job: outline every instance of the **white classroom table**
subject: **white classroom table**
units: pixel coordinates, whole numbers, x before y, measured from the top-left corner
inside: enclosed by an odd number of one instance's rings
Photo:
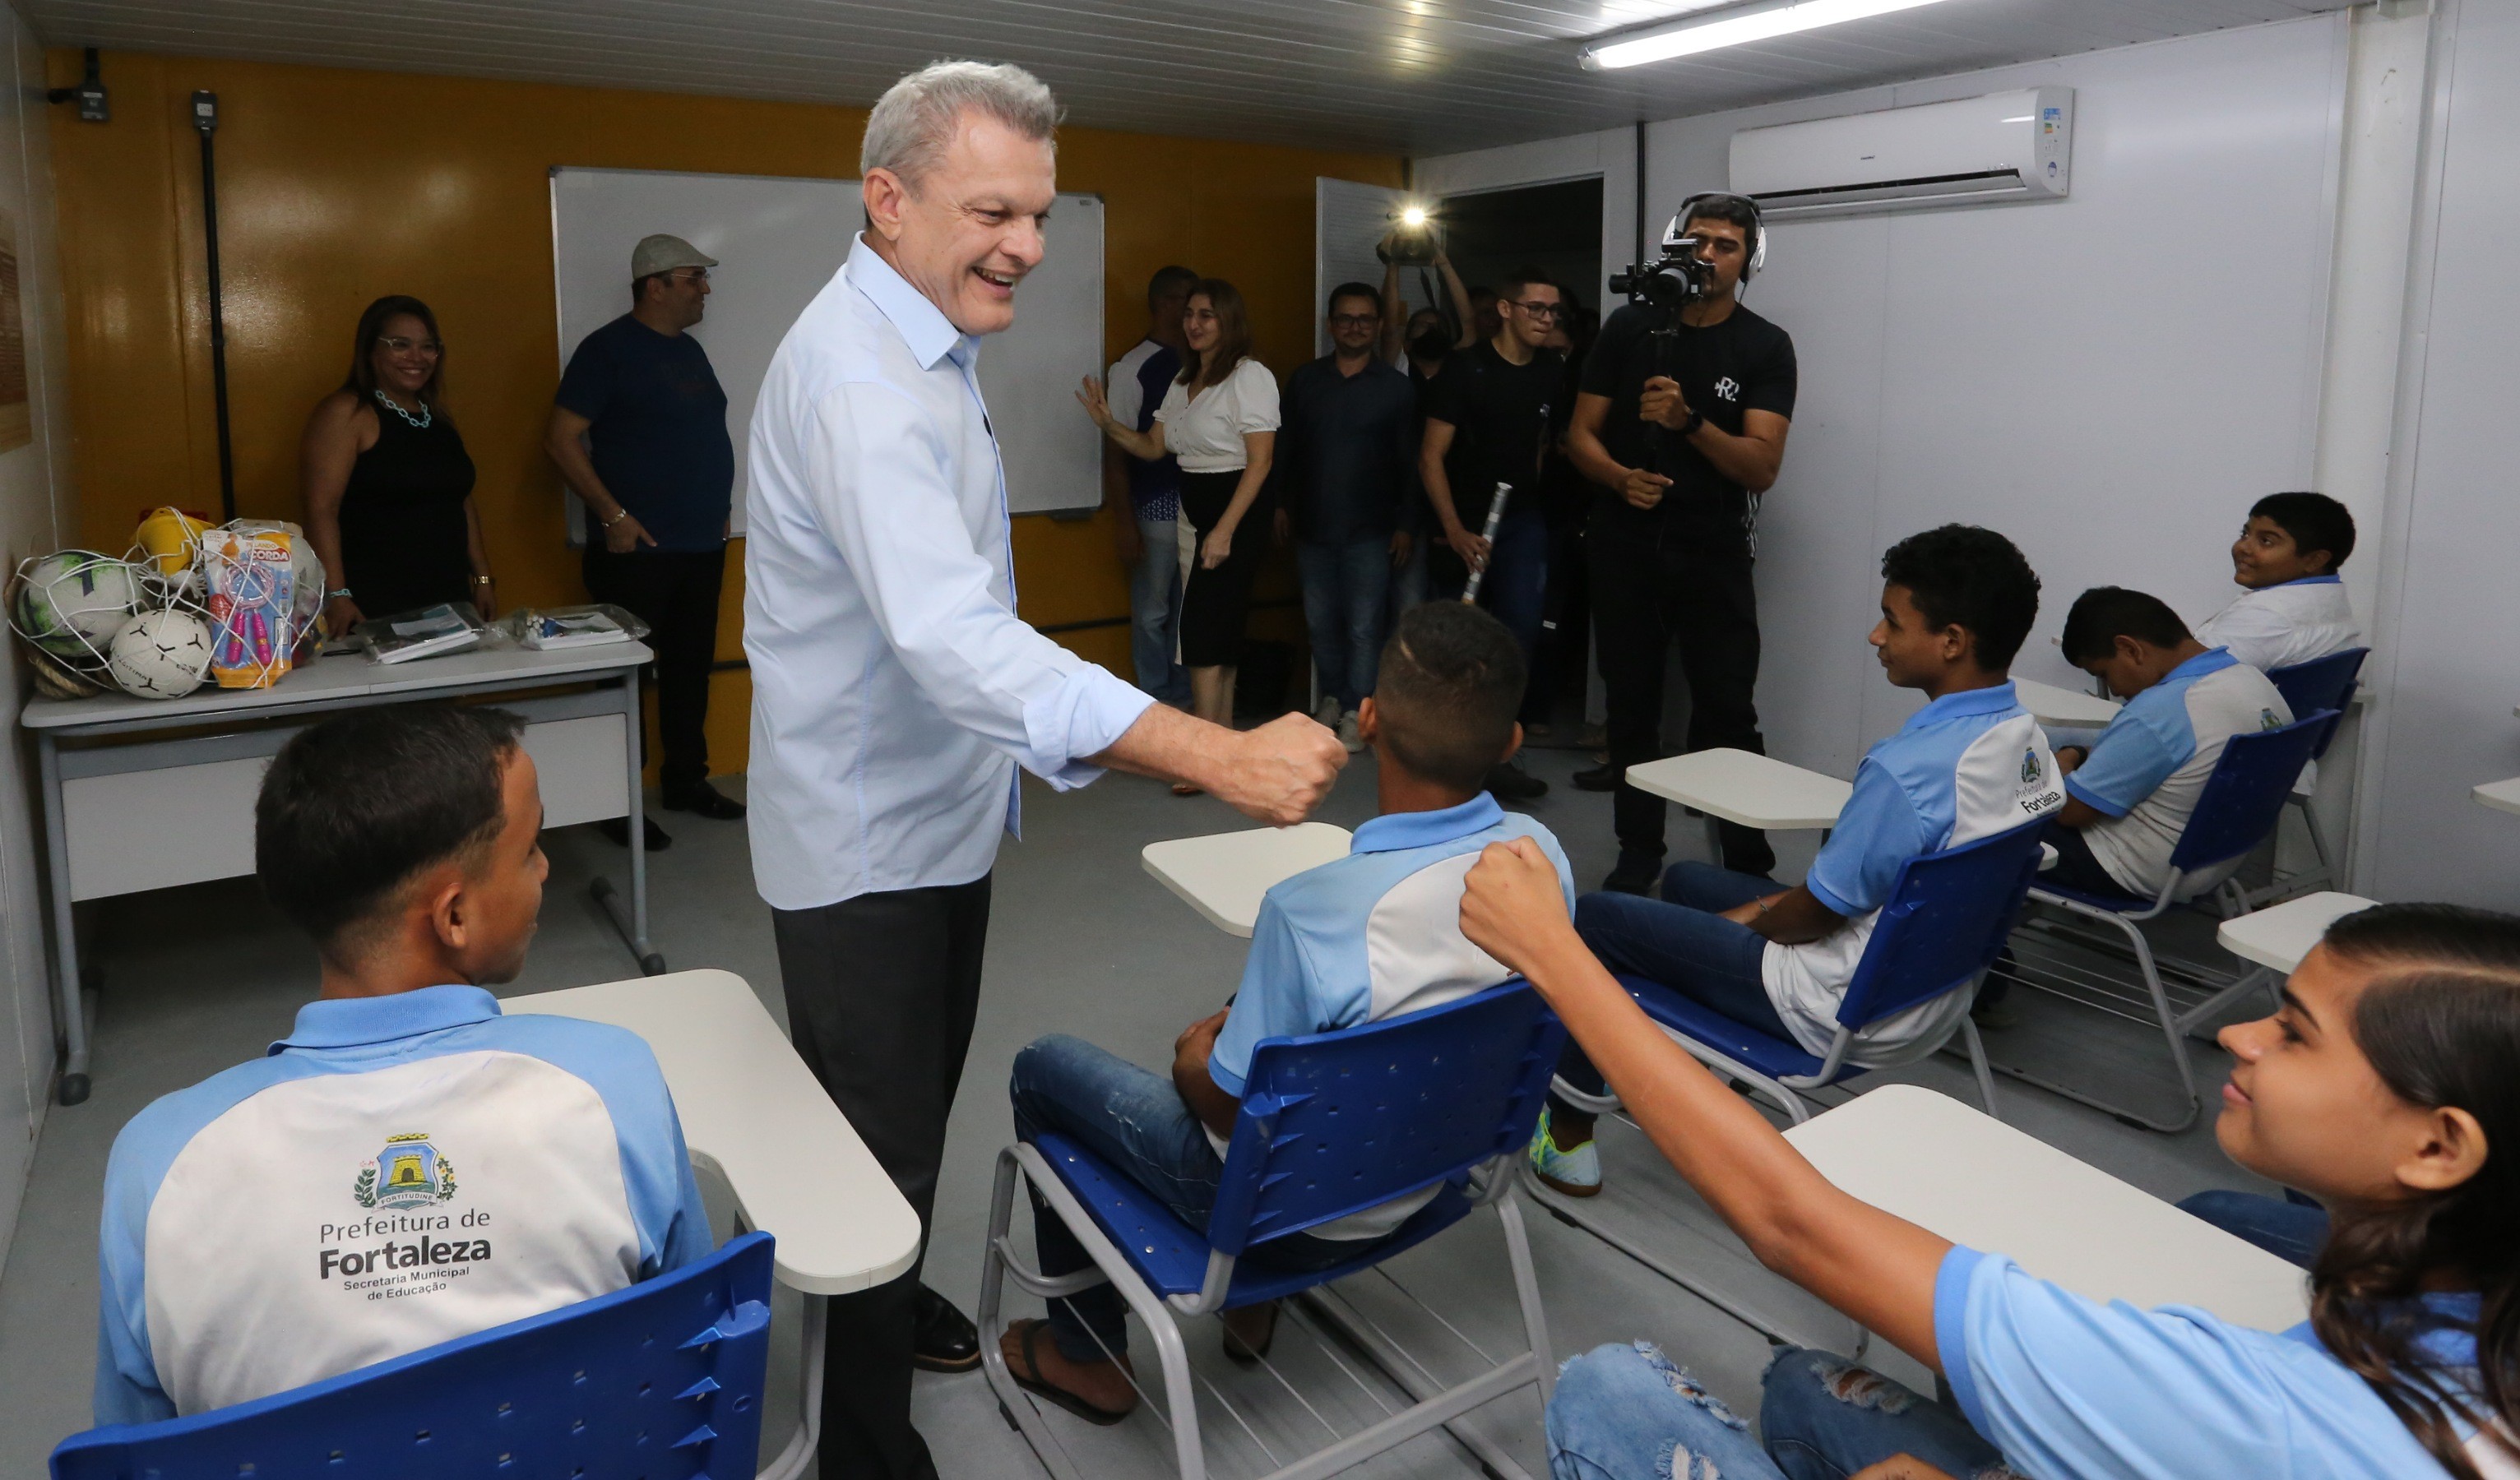
[[[2376,901],[2337,891],[2318,891],[2223,921],[2218,928],[2218,943],[2232,954],[2283,976],[2289,974],[2338,918],[2373,906]]]
[[[210,685],[177,699],[146,699],[115,693],[70,700],[31,697],[20,718],[37,743],[53,932],[55,987],[67,1053],[56,1094],[63,1106],[82,1102],[90,1089],[89,982],[79,968],[72,907],[78,901],[249,874],[253,871],[253,801],[269,760],[290,738],[329,712],[382,704],[488,696],[527,722],[523,745],[536,761],[548,827],[627,815],[632,838],[643,833],[638,671],[653,654],[637,642],[552,651],[527,650],[503,642],[463,652],[384,666],[353,653],[320,658],[264,690],[222,690]],[[645,971],[661,973],[666,964],[648,940],[645,852],[631,848],[628,911],[608,877],[591,886]]]
[[[1626,783],[1651,794],[1693,807],[1712,818],[1765,830],[1829,830],[1851,794],[1851,784],[1756,753],[1722,746],[1627,767]]]
[[[1316,821],[1282,829],[1265,828],[1150,843],[1141,851],[1146,871],[1192,907],[1204,919],[1226,932],[1246,939],[1252,935],[1263,895],[1271,886],[1296,874],[1348,855],[1352,835],[1347,830]]]
[[[2472,789],[2472,799],[2485,807],[2520,815],[2520,777],[2477,785]]]
[[[2124,1300],[2141,1309],[2191,1304],[2236,1325],[2282,1331],[2308,1319],[2306,1272],[1961,1102],[1919,1087],[1888,1084],[1784,1132],[1785,1138],[1838,1188],[1964,1246],[2012,1258],[2024,1271],[2096,1301]]]
[[[2120,708],[2118,701],[2015,676],[2012,681],[2018,701],[2042,725],[2071,728],[2104,728]]]
[[[921,1233],[917,1215],[803,1063],[748,984],[730,971],[701,969],[522,996],[502,1002],[503,1012],[562,1015],[610,1024],[638,1033],[652,1049],[672,1094],[692,1159],[725,1178],[744,1226],[773,1234],[777,1280],[804,1295],[799,1429],[780,1457],[760,1472],[765,1480],[791,1480],[813,1461],[818,1435],[828,1297],[870,1288],[906,1273],[917,1255]]]

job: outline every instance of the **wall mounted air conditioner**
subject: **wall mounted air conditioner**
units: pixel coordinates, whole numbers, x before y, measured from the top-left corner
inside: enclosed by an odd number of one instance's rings
[[[2056,86],[1740,131],[1731,138],[1731,190],[1755,198],[1770,217],[1970,204],[1997,201],[2060,199],[2068,195],[2074,90]]]

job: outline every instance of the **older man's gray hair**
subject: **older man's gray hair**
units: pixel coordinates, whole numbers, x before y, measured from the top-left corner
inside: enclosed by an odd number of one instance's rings
[[[1053,141],[1059,112],[1051,90],[1030,72],[1013,65],[952,61],[935,63],[895,82],[871,112],[862,146],[861,172],[884,167],[915,191],[925,174],[938,165],[953,142],[965,112],[977,112],[1035,141]]]

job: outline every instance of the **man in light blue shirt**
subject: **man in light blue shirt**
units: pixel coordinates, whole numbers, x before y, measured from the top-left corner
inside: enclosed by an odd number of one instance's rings
[[[1462,880],[1488,843],[1529,837],[1551,858],[1571,902],[1571,872],[1554,838],[1536,822],[1504,812],[1483,788],[1489,769],[1517,746],[1525,668],[1515,640],[1494,616],[1454,602],[1413,607],[1382,653],[1377,691],[1360,703],[1359,726],[1375,750],[1381,814],[1356,830],[1350,855],[1281,881],[1265,894],[1239,988],[1228,1008],[1188,1027],[1178,1040],[1169,1080],[1082,1040],[1054,1034],[1018,1054],[1009,1085],[1016,1135],[1026,1142],[1053,1131],[1074,1139],[1160,1196],[1185,1223],[1203,1228],[1216,1199],[1223,1159],[1256,1048],[1263,1040],[1317,1034],[1439,1006],[1503,982],[1511,973],[1463,936],[1460,920]],[[1052,1303],[1050,1321],[1015,1322],[1001,1339],[1011,1373],[1028,1390],[1094,1422],[1117,1421],[1137,1395],[1113,1357],[1126,1348],[1123,1300],[1107,1282]],[[1278,1269],[1322,1270],[1349,1261],[1395,1231],[1437,1193],[1430,1188],[1315,1227],[1254,1244],[1244,1257]],[[1092,1260],[1055,1213],[1035,1209],[1039,1268],[1053,1276],[1086,1270]],[[1226,1313],[1229,1356],[1266,1354],[1277,1312],[1271,1301]]]
[[[99,1424],[154,1421],[264,1397],[623,1287],[704,1257],[714,1246],[670,1096],[649,1046],[621,1028],[555,1016],[505,1016],[483,984],[512,980],[523,964],[546,875],[535,772],[513,716],[472,709],[356,709],[295,737],[267,771],[256,811],[256,868],[274,903],[317,941],[324,991],[267,1055],[153,1102],[121,1130],[110,1157],[100,1236],[100,1315],[95,1411]]]
[[[975,372],[981,337],[1012,324],[1014,288],[1043,255],[1042,224],[1055,201],[1054,99],[1020,68],[944,62],[902,79],[870,113],[861,162],[868,231],[782,342],[760,389],[750,435],[744,640],[754,688],[748,801],[755,884],[773,909],[791,1033],[802,1055],[923,1220],[976,1009],[994,851],[1018,821],[1017,768],[1066,790],[1113,767],[1198,785],[1262,822],[1289,825],[1314,810],[1345,757],[1332,734],[1300,715],[1243,734],[1195,721],[1058,647],[1018,620],[1002,468]],[[832,1304],[822,1451],[825,1472],[921,1479],[934,1468],[909,1417],[911,1363],[968,1371],[979,1359],[969,1321],[919,1285],[917,1274]]]

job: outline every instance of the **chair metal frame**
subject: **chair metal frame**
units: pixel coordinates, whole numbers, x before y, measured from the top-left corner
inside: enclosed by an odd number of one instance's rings
[[[1909,1046],[1893,1061],[1848,1064],[1862,1027],[1952,992],[1974,992],[2004,944],[2042,859],[2036,822],[1904,863],[1839,1008],[1839,1022],[1821,1069],[1809,1075],[1772,1075],[1671,1025],[1654,1025],[1691,1056],[1756,1091],[1798,1125],[1810,1118],[1808,1093],[1850,1081],[1871,1070],[1918,1060],[1942,1050],[1949,1037]],[[1983,940],[1962,954],[1968,969],[1936,982],[1936,990],[1895,996],[1884,1003],[1887,982],[1912,939],[1947,947],[1958,939],[1927,892],[1943,872],[1981,867],[2001,869],[2008,857],[2013,867],[2000,905],[1985,916]],[[1763,1318],[1604,1225],[1571,1199],[1554,1194],[1538,1182],[1525,1157],[1523,1165],[1534,1194],[1556,1218],[1592,1235],[1771,1339],[1791,1344],[1804,1344]],[[1999,1119],[1990,1064],[1974,1022],[1963,1012],[1955,1031],[1964,1038],[1984,1108]],[[1591,1095],[1555,1078],[1553,1094],[1597,1115],[1616,1114],[1623,1106],[1616,1094]],[[1860,1325],[1855,1336],[1859,1356],[1868,1336]]]
[[[732,1239],[706,1259],[634,1285],[269,1396],[158,1422],[98,1428],[64,1440],[51,1457],[52,1480],[122,1480],[135,1475],[184,1480],[253,1475],[265,1480],[315,1480],[341,1475],[405,1480],[516,1468],[520,1473],[612,1472],[635,1456],[643,1471],[662,1477],[749,1475],[757,1460],[769,1342],[774,1241],[758,1232]]]
[[[2268,676],[2296,715],[2331,709],[2335,713],[2311,755],[2314,762],[2324,758],[2342,725],[2343,716],[2359,687],[2360,672],[2369,652],[2369,648],[2355,648],[2268,671]],[[2287,793],[2286,804],[2299,809],[2316,862],[2308,869],[2274,878],[2266,887],[2247,893],[2247,901],[2253,908],[2335,883],[2335,861],[2317,817],[2313,793],[2297,788]]]
[[[1028,1394],[1017,1386],[999,1347],[1005,1281],[1048,1301],[1108,1281],[1145,1325],[1157,1348],[1177,1467],[1183,1480],[1204,1480],[1206,1469],[1188,1351],[1176,1318],[1217,1314],[1234,1304],[1238,1252],[1261,1240],[1251,1225],[1273,1222],[1272,1208],[1294,1194],[1289,1156],[1309,1136],[1281,1134],[1284,1113],[1311,1096],[1280,1093],[1281,1082],[1314,1055],[1376,1048],[1383,1061],[1439,1063],[1446,1018],[1518,996],[1529,998],[1520,1083],[1499,1102],[1499,1130],[1480,1155],[1445,1166],[1431,1180],[1394,1158],[1398,1174],[1337,1211],[1286,1220],[1266,1236],[1299,1231],[1424,1188],[1471,1186],[1466,1207],[1494,1206],[1504,1233],[1527,1348],[1465,1382],[1444,1387],[1383,1332],[1322,1296],[1333,1279],[1370,1268],[1432,1233],[1405,1241],[1321,1275],[1297,1296],[1311,1316],[1369,1356],[1385,1376],[1414,1400],[1413,1405],[1271,1473],[1266,1480],[1320,1480],[1425,1433],[1443,1428],[1502,1480],[1531,1480],[1527,1471],[1485,1436],[1458,1420],[1469,1411],[1523,1386],[1536,1386],[1545,1406],[1555,1376],[1530,1248],[1508,1166],[1528,1143],[1564,1032],[1528,985],[1515,980],[1440,1007],[1338,1032],[1261,1042],[1255,1053],[1206,1236],[1178,1225],[1182,1240],[1209,1248],[1203,1280],[1195,1292],[1161,1295],[1101,1227],[1043,1150],[1028,1143],[1011,1144],[998,1157],[976,1315],[987,1377],[1004,1410],[1054,1477],[1081,1479]],[[1013,1244],[1011,1220],[1019,1180],[1076,1235],[1095,1267],[1062,1277],[1044,1276]]]
[[[2253,905],[2245,889],[2229,877],[2184,901],[2181,895],[2186,878],[2247,855],[2273,832],[2295,779],[2321,738],[2332,732],[2336,711],[2323,708],[2276,729],[2231,737],[2216,763],[2171,861],[2171,874],[2152,900],[2130,908],[2032,884],[2029,900],[2118,931],[2132,954],[2185,1095],[2185,1112],[2172,1120],[2157,1120],[2014,1065],[1994,1064],[1995,1071],[2107,1113],[2128,1125],[2173,1135],[2191,1127],[2201,1115],[2201,1099],[2183,1039],[2187,1029],[2252,985],[2246,977],[2183,1013],[2175,1010],[2142,924],[2198,896],[2227,902],[2226,918],[2249,912]],[[2019,984],[2059,997],[2064,995],[2021,976]]]

